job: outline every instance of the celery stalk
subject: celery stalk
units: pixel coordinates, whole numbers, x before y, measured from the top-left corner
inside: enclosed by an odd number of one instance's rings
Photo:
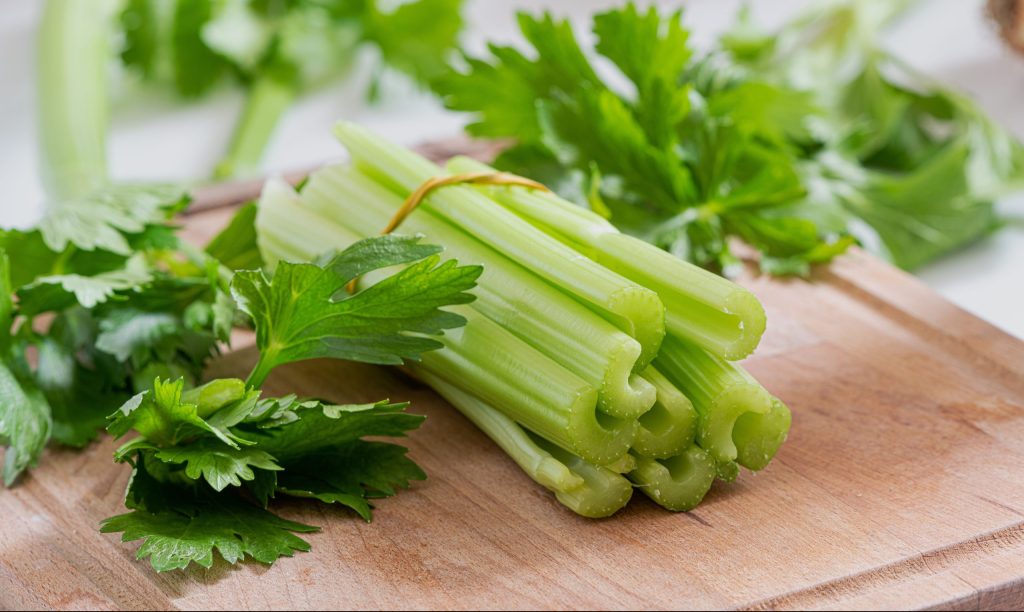
[[[657,389],[657,400],[653,408],[638,419],[638,424],[632,445],[632,451],[636,454],[654,458],[667,458],[681,453],[694,442],[698,421],[697,414],[690,400],[653,366],[649,366],[642,375]]]
[[[281,116],[293,101],[296,95],[295,86],[271,74],[259,77],[249,88],[244,109],[235,126],[227,153],[214,169],[214,179],[222,179],[250,174],[257,168],[263,153]]]
[[[451,308],[467,318],[466,326],[446,333],[443,339],[446,349],[423,354],[422,367],[462,389],[469,390],[525,427],[590,462],[600,465],[613,463],[626,453],[634,434],[636,420],[615,419],[596,410],[596,391],[581,379],[523,342],[499,325],[467,307]]]
[[[105,185],[108,179],[106,152],[106,133],[108,126],[108,53],[110,2],[84,2],[80,0],[48,0],[43,9],[37,42],[37,85],[40,108],[39,123],[43,178],[47,190],[53,198],[72,200],[86,195]]]
[[[654,387],[632,371],[640,355],[640,345],[634,339],[531,273],[425,209],[410,216],[402,227],[402,231],[425,234],[425,241],[445,245],[445,256],[456,258],[463,264],[481,264],[485,267],[475,292],[478,298],[472,307],[506,328],[598,389],[600,410],[618,418],[636,418],[652,407],[656,396]],[[321,169],[311,175],[300,196],[309,209],[327,218],[337,220],[362,236],[372,235],[383,228],[403,200],[350,166],[335,166]]]
[[[731,360],[742,359],[754,351],[765,329],[766,318],[762,305],[751,292],[724,278],[682,260],[644,241],[622,233],[606,220],[553,194],[512,187],[481,187],[482,190],[504,207],[545,232],[608,268],[658,293],[666,309],[666,327],[669,332],[721,357]],[[449,161],[447,168],[454,173],[489,171],[494,169],[470,158],[458,157]]]
[[[666,339],[656,362],[658,369],[691,400],[699,415],[697,443],[721,465],[735,461],[750,469],[760,469],[767,464],[788,432],[789,424],[788,410],[740,366],[717,357],[702,349],[670,335]],[[727,477],[736,471],[732,468],[723,468],[723,477]]]
[[[449,331],[441,339],[447,348],[423,354],[422,368],[461,387],[469,389],[525,426],[590,461],[601,464],[614,462],[626,454],[636,426],[636,420],[619,419],[597,412],[597,392],[585,381],[468,306],[450,308],[468,319],[465,327]],[[305,208],[299,195],[282,181],[270,181],[261,196],[256,222],[261,249],[267,262],[273,262],[299,254],[298,259],[309,260],[327,250],[343,248],[359,239],[358,235]]]
[[[713,483],[716,475],[716,463],[703,449],[693,445],[681,454],[663,459],[657,459],[637,456],[637,468],[628,475],[641,491],[661,506],[673,511],[689,511],[701,502]]]
[[[584,479],[572,472],[569,468],[536,445],[520,426],[501,412],[469,393],[460,389],[423,368],[412,366],[412,371],[462,413],[509,455],[530,478],[552,491],[562,491],[584,486]]]
[[[581,459],[530,434],[501,412],[479,398],[418,367],[414,367],[415,373],[478,427],[515,461],[531,479],[555,493],[558,500],[578,514],[591,518],[608,517],[624,506],[631,497],[632,487],[626,479],[611,470],[589,464]]]
[[[451,186],[432,193],[421,207],[432,211],[531,271],[588,306],[638,340],[642,348],[639,364],[644,367],[656,354],[664,333],[664,307],[655,293],[584,257],[517,217],[471,187]],[[358,126],[345,122],[335,125],[334,134],[348,148],[356,166],[382,182],[400,196],[405,197],[429,179],[446,174],[442,169],[413,152],[386,142]]]
[[[266,182],[260,197],[256,220],[258,246],[268,269],[272,270],[278,261],[312,261],[325,252],[343,248],[359,240],[360,236],[344,227],[308,210],[292,187],[280,179],[271,179]]]

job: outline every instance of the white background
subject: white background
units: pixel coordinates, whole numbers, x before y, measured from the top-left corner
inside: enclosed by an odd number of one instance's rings
[[[1024,139],[1024,57],[1015,56],[1002,46],[985,19],[981,0],[925,0],[886,36],[886,46],[916,67],[971,94],[1002,124]],[[340,117],[360,122],[393,140],[408,144],[456,135],[466,118],[444,111],[435,100],[395,79],[386,80],[384,100],[368,105],[362,93],[369,82],[373,57],[361,57],[346,82],[301,99],[283,121],[264,158],[267,172],[304,168],[343,155],[329,135],[329,126]],[[208,173],[225,147],[232,121],[242,101],[237,93],[227,88],[198,104],[184,107],[155,96],[135,96],[115,108],[109,151],[113,176],[126,179],[194,180]],[[41,211],[43,196],[37,177],[34,104],[34,27],[42,0],[0,0],[0,226],[29,225]],[[1018,217],[1018,224],[920,271],[918,276],[949,299],[1021,338],[1024,332],[1024,195],[999,203],[1004,213]],[[538,1],[468,0],[466,40],[477,51],[485,40],[516,42],[515,10],[549,8],[584,27],[592,11],[619,3],[607,0]],[[685,19],[697,47],[709,46],[717,33],[730,24],[738,3],[731,0],[694,0],[659,4],[685,7]],[[753,1],[754,14],[765,24],[778,24],[805,3],[792,0]]]

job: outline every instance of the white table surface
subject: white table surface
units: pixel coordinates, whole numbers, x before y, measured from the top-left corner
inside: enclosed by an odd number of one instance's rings
[[[913,65],[971,94],[1002,124],[1024,139],[1024,60],[1004,49],[984,19],[981,0],[924,0],[918,8],[887,35],[887,46]],[[268,173],[311,166],[343,155],[330,136],[328,127],[339,117],[360,122],[393,140],[408,144],[457,134],[466,118],[446,111],[429,95],[416,91],[398,79],[386,79],[384,100],[369,105],[362,94],[370,77],[372,58],[363,56],[346,82],[301,99],[283,120],[265,156],[264,167]],[[109,145],[111,169],[117,179],[194,180],[208,173],[225,147],[233,118],[241,102],[240,96],[227,88],[199,104],[180,106],[155,97],[116,106]],[[0,201],[0,226],[30,225],[42,209],[43,193],[38,180],[34,101],[34,26],[42,4],[41,0],[0,0],[0,177],[4,195]],[[999,202],[1002,212],[1018,217],[1018,224],[919,271],[918,276],[953,302],[1024,339],[1024,194]],[[472,49],[480,49],[484,40],[516,41],[515,10],[550,8],[582,25],[595,9],[619,4],[608,0],[469,0],[467,41]],[[696,0],[659,4],[685,6],[685,19],[697,47],[706,47],[731,21],[738,2],[732,0]],[[753,1],[754,12],[765,24],[778,23],[805,3],[794,0]]]

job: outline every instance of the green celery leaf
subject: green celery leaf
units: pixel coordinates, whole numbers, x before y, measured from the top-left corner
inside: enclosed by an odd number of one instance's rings
[[[123,532],[122,541],[144,540],[136,555],[138,559],[149,558],[154,569],[159,572],[186,568],[192,562],[207,568],[212,566],[214,549],[229,563],[236,563],[248,556],[262,563],[271,564],[281,556],[292,556],[295,551],[309,551],[310,545],[293,533],[314,533],[318,528],[284,519],[231,496],[222,496],[196,503],[187,513],[171,510],[152,513],[144,510],[138,510],[105,519],[100,526],[103,533]]]
[[[418,359],[423,352],[442,347],[438,341],[415,334],[437,334],[466,323],[461,316],[440,309],[446,305],[467,303],[474,298],[469,292],[482,270],[479,266],[459,266],[452,260],[442,263],[436,254],[417,261],[393,275],[351,296],[344,292],[345,285],[357,274],[374,266],[366,260],[367,245],[399,246],[398,252],[418,257],[423,250],[416,242],[401,238],[380,237],[353,245],[324,265],[280,263],[270,281],[262,271],[243,271],[236,273],[232,283],[232,293],[239,308],[254,320],[261,355],[259,368],[264,374],[279,364],[320,357],[342,358],[382,364],[400,364],[405,359]],[[384,267],[408,259],[383,255],[376,267]]]
[[[132,254],[127,234],[141,233],[150,225],[161,225],[187,204],[189,196],[178,187],[166,185],[116,185],[92,194],[80,200],[53,203],[38,227],[45,243],[53,252],[62,253],[69,244],[86,251],[100,249],[123,255]]]
[[[221,491],[229,486],[241,486],[243,480],[252,480],[256,477],[253,468],[273,471],[282,469],[268,453],[254,448],[234,448],[212,439],[200,439],[188,444],[162,449],[156,452],[155,457],[163,462],[185,464],[185,473],[189,478],[196,479],[203,478],[215,491]]]
[[[226,72],[230,65],[223,57],[211,49],[203,39],[203,29],[213,16],[214,3],[207,0],[175,0],[175,7],[173,15],[171,39],[171,50],[174,84],[179,94],[186,97],[197,97],[209,91]]]
[[[277,481],[278,471],[265,470],[261,469],[253,469],[254,476],[253,479],[243,481],[243,485],[263,508],[267,507],[270,499],[274,497],[277,490]]]
[[[255,220],[257,208],[255,202],[250,202],[239,209],[230,222],[204,249],[207,253],[232,271],[259,269],[263,267],[263,261],[256,240]]]
[[[365,520],[371,520],[371,507],[368,498],[391,496],[400,488],[408,488],[410,481],[427,479],[425,473],[411,460],[406,456],[407,449],[398,445],[360,440],[332,449],[287,462],[284,471],[278,474],[278,490],[285,495],[314,498],[327,503],[339,503],[353,509]]]
[[[184,440],[211,434],[228,446],[237,448],[239,442],[248,443],[224,427],[216,427],[199,416],[197,404],[182,401],[184,380],[168,381],[155,379],[152,389],[135,395],[110,416],[110,422],[107,429],[115,438],[120,438],[133,429],[153,443],[162,447],[172,446]]]
[[[49,438],[52,424],[49,405],[41,391],[30,381],[18,376],[6,364],[0,364],[0,445],[5,445],[3,476],[5,485],[10,486],[22,471],[36,464]]]
[[[334,449],[366,436],[402,436],[422,423],[424,417],[403,412],[407,404],[390,404],[385,401],[372,404],[348,405],[329,405],[318,402],[305,402],[293,406],[298,419],[272,428],[262,429],[251,435],[256,442],[259,449],[266,451],[283,463],[311,454]]]
[[[463,26],[460,11],[463,0],[414,0],[400,4],[390,12],[377,11],[374,3],[370,3],[371,8],[363,15],[363,39],[370,41],[378,47],[385,62],[423,83],[446,71],[446,55],[455,49],[459,32]]]
[[[74,351],[77,347],[58,342],[51,334],[38,343],[38,365],[36,371],[36,384],[44,395],[51,408],[53,424],[52,429],[53,439],[62,444],[75,447],[83,447],[95,439],[106,424],[106,417],[127,399],[127,394],[117,387],[115,381],[109,380],[103,372],[85,365],[77,359]]]
[[[121,29],[124,33],[124,41],[120,54],[122,62],[128,67],[136,70],[145,77],[151,77],[156,71],[160,26],[152,0],[128,0],[125,5],[119,17]]]
[[[77,303],[83,307],[89,309],[114,298],[121,292],[140,291],[153,280],[153,275],[144,258],[140,254],[128,258],[123,268],[88,276],[80,274],[68,274],[41,276],[18,290],[20,311],[30,316],[44,312],[61,310]]]

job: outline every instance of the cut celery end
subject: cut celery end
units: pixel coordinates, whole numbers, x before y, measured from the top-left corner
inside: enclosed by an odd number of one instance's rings
[[[629,479],[634,482],[641,491],[664,508],[674,511],[687,511],[696,507],[703,499],[716,478],[716,466],[714,460],[704,451],[696,446],[691,445],[687,450],[675,456],[662,459],[655,459],[647,457],[637,457],[637,468],[629,474]]]
[[[446,333],[442,340],[447,348],[423,354],[422,367],[451,383],[476,395],[528,429],[594,463],[601,465],[616,461],[627,452],[637,421],[611,417],[596,410],[596,391],[584,381],[526,344],[497,324],[467,307],[451,308],[468,319],[466,326]]]
[[[414,368],[417,375],[454,406],[510,456],[530,478],[552,491],[566,491],[584,486],[584,479],[574,473],[566,466],[536,444],[526,432],[510,418],[473,395],[447,382],[443,379],[421,368]]]
[[[737,462],[748,469],[755,471],[761,470],[768,465],[786,439],[791,425],[791,412],[785,404],[773,396],[770,411],[765,414],[748,413],[740,416],[737,420],[733,436],[738,452]]]
[[[734,482],[738,477],[740,470],[739,464],[735,461],[730,461],[716,464],[716,478],[724,482]]]
[[[739,452],[733,438],[737,422],[743,415],[750,413],[765,414],[770,412],[773,398],[759,383],[738,365],[715,356],[702,349],[670,335],[666,340],[656,362],[657,369],[691,400],[699,416],[697,441],[718,463],[723,464],[736,461]],[[759,424],[755,419],[747,428],[746,436],[754,435],[752,429]]]
[[[664,308],[656,293],[635,283],[583,256],[533,226],[471,187],[453,186],[433,192],[420,207],[434,212],[454,224],[586,305],[640,342],[642,349],[639,371],[656,355],[665,331]],[[335,125],[334,134],[348,148],[356,166],[403,197],[409,194],[429,179],[446,174],[443,170],[415,153],[386,142],[358,126],[345,122]]]
[[[535,442],[572,470],[576,474],[584,479],[584,486],[563,491],[556,491],[556,499],[579,515],[589,518],[604,518],[610,516],[625,506],[631,498],[633,487],[625,477],[609,469],[595,465],[558,447],[547,440],[535,436],[531,436]]]
[[[697,431],[698,417],[691,401],[662,374],[652,366],[645,370],[643,375],[657,391],[657,400],[653,408],[638,419],[638,424],[632,445],[632,451],[637,454],[652,458],[668,458],[679,454],[693,444]]]
[[[632,486],[622,476],[608,469],[592,465],[560,448],[525,430],[501,412],[478,397],[419,367],[414,367],[415,373],[452,404],[504,450],[531,479],[555,493],[558,500],[578,514],[592,518],[607,517],[623,507],[630,500]]]
[[[639,239],[621,233],[604,219],[553,194],[527,190],[520,187],[477,187],[491,195],[494,200],[538,228],[610,269],[657,293],[665,308],[666,330],[728,360],[739,360],[753,352],[765,330],[766,318],[762,305],[753,294],[733,282],[691,264]],[[447,167],[454,172],[470,172],[489,171],[494,169],[471,159],[461,157],[450,160]]]
[[[409,217],[401,230],[423,234],[425,241],[445,245],[445,256],[456,258],[463,264],[483,264],[484,271],[478,282],[473,308],[504,327],[549,357],[554,359],[598,389],[600,410],[617,418],[632,419],[647,411],[654,404],[655,392],[647,382],[632,375],[642,350],[639,343],[596,314],[522,267],[427,210],[422,210]],[[338,220],[360,235],[371,235],[383,227],[401,204],[402,199],[352,167],[338,166],[320,169],[311,176],[301,195],[303,204],[322,217]]]

